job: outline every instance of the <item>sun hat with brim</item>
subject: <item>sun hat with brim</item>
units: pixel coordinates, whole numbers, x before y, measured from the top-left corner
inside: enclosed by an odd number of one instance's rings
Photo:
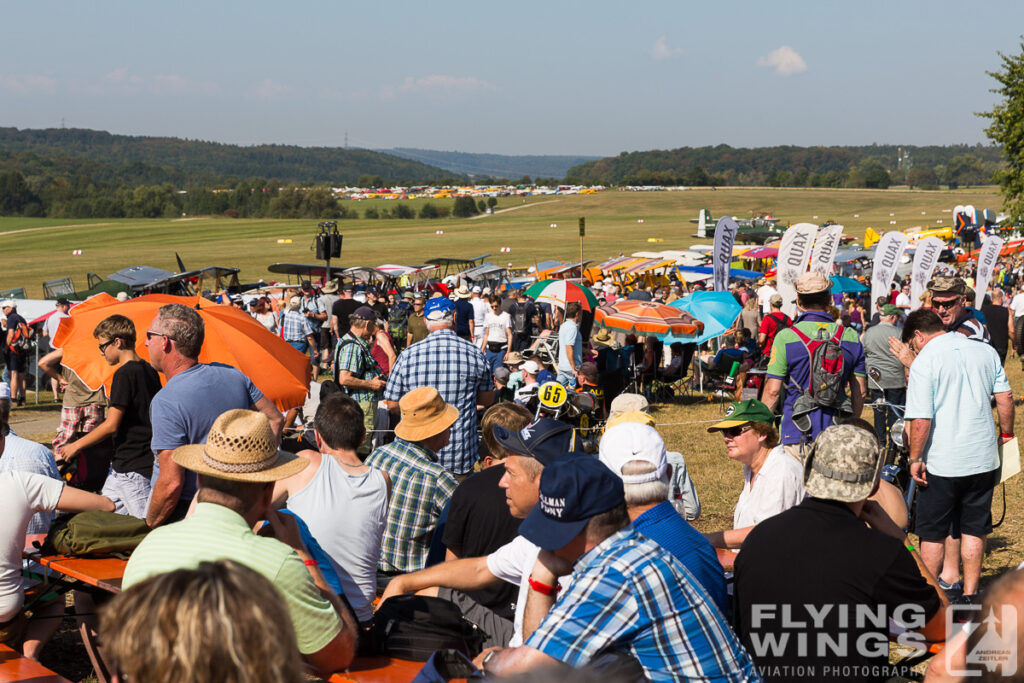
[[[749,422],[756,422],[766,424],[774,424],[775,416],[765,404],[755,399],[748,399],[743,401],[730,403],[725,412],[725,420],[718,422],[707,428],[709,433],[745,424]]]
[[[215,421],[209,432],[206,443],[181,446],[172,452],[173,461],[184,468],[205,476],[237,481],[260,483],[277,481],[294,475],[301,471],[309,464],[308,460],[278,449],[277,441],[267,417],[261,412],[239,409],[223,412]]]
[[[547,467],[565,455],[575,455],[580,447],[576,442],[574,430],[571,426],[561,421],[550,418],[539,418],[518,431],[507,429],[498,425],[493,426],[493,434],[498,443],[514,454],[534,458]]]
[[[472,293],[468,287],[464,283],[454,293],[457,298],[462,299],[466,299],[470,298]]]
[[[539,501],[520,526],[519,533],[527,540],[543,549],[556,550],[564,547],[584,529],[591,518],[614,508],[624,503],[624,490],[622,480],[600,461],[591,457],[579,457],[560,460],[545,468],[541,476]]]
[[[621,393],[613,399],[609,408],[609,420],[610,420],[626,412],[637,410],[643,412],[647,411],[649,407],[649,403],[643,395],[628,393]]]
[[[517,365],[521,365],[523,361],[522,355],[518,352],[512,351],[507,354],[505,361],[505,364],[509,366]]]
[[[339,287],[337,281],[332,280],[324,284],[320,291],[325,294],[331,294],[337,292]]]
[[[459,409],[446,403],[434,387],[419,387],[406,393],[399,401],[401,419],[394,431],[397,436],[407,441],[420,441],[440,433],[451,426],[459,418]]]
[[[873,491],[884,461],[883,453],[873,433],[863,428],[848,424],[830,426],[818,435],[804,464],[804,487],[807,494],[815,498],[851,503],[867,499]]]
[[[817,271],[808,271],[799,276],[794,285],[795,291],[799,294],[809,295],[830,290],[833,284],[830,278]]]

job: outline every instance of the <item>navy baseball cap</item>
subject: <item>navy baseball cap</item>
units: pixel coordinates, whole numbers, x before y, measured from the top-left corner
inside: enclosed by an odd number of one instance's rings
[[[574,429],[566,423],[550,418],[539,418],[518,431],[512,431],[498,425],[493,426],[493,434],[498,443],[513,453],[534,458],[546,467],[551,465],[558,458],[577,451]]]
[[[440,319],[449,315],[454,311],[454,303],[449,299],[445,297],[435,297],[427,300],[424,309],[424,315],[427,319],[434,320]]]
[[[565,546],[584,529],[590,518],[624,504],[624,487],[621,479],[595,457],[577,457],[560,460],[545,468],[541,475],[539,501],[519,527],[519,533],[530,542],[545,550],[556,550]]]

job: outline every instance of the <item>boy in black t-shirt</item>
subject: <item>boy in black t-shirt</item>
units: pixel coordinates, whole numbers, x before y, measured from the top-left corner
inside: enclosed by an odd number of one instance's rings
[[[112,315],[100,322],[92,333],[107,364],[119,366],[112,379],[108,400],[109,406],[105,421],[84,437],[64,447],[59,457],[66,460],[73,458],[83,449],[113,436],[115,449],[109,473],[102,489],[102,494],[115,502],[115,512],[145,519],[150,493],[150,481],[154,459],[150,444],[152,436],[149,409],[153,397],[161,388],[161,381],[157,372],[135,352],[136,330],[133,322],[123,315]]]

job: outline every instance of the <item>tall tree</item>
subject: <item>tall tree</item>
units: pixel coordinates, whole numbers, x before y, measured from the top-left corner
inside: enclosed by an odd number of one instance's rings
[[[1004,208],[1015,221],[1020,221],[1024,215],[1024,122],[1024,42],[1021,42],[1022,53],[1015,55],[998,54],[1002,61],[1002,70],[987,73],[1000,84],[991,91],[1003,97],[993,110],[979,114],[991,120],[991,124],[985,131],[989,138],[1001,145],[1006,168],[997,173],[1004,199]]]

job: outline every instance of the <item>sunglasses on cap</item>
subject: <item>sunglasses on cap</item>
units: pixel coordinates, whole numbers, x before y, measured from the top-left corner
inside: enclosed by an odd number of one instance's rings
[[[720,429],[720,431],[724,438],[734,439],[752,428],[752,424],[748,423],[743,425]]]

